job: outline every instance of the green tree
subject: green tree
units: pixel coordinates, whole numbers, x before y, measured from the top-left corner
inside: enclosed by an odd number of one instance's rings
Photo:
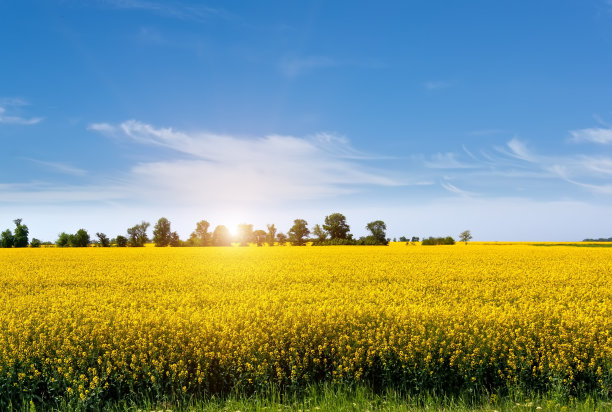
[[[329,235],[332,240],[337,239],[348,239],[352,237],[349,234],[350,228],[346,221],[346,217],[340,213],[333,213],[330,215],[325,217],[325,223],[323,224],[323,228]]]
[[[248,246],[249,243],[253,241],[253,235],[254,237],[253,229],[253,225],[251,224],[242,223],[238,225],[237,230],[236,240],[239,242],[240,246]]]
[[[35,238],[33,238],[30,243],[30,247],[33,248],[40,248],[41,246],[41,241],[39,239]]]
[[[424,246],[433,245],[453,245],[455,244],[455,240],[451,237],[450,236],[444,237],[431,237],[431,236],[427,238],[424,238],[421,244]]]
[[[276,238],[276,235],[277,229],[274,224],[268,224],[267,227],[268,230],[266,239],[269,246],[274,246]]]
[[[370,222],[366,225],[366,229],[371,232],[371,236],[375,239],[378,244],[384,245],[388,244],[386,237],[386,232],[387,228],[385,223],[381,220],[378,220]]]
[[[231,246],[231,235],[228,229],[223,225],[217,225],[213,232],[212,238],[212,242],[214,246]]]
[[[128,244],[128,240],[125,236],[119,235],[116,238],[116,243],[117,247],[126,247]]]
[[[316,240],[320,242],[324,242],[327,238],[327,232],[324,230],[322,228],[319,224],[316,224],[313,229],[312,233],[316,238]]]
[[[287,237],[284,233],[280,232],[276,235],[276,236],[278,243],[280,246],[284,246],[285,245],[287,241]]]
[[[156,247],[164,247],[170,245],[171,235],[171,222],[167,218],[163,217],[158,220],[154,227],[153,234],[153,241]]]
[[[470,230],[466,230],[459,234],[459,240],[463,242],[467,245],[467,242],[471,240],[472,238],[472,236]]]
[[[181,246],[181,242],[178,233],[175,231],[174,231],[170,233],[169,246],[173,247],[177,247]]]
[[[129,245],[133,247],[143,247],[145,243],[149,241],[147,234],[147,230],[150,225],[151,224],[147,222],[143,221],[141,223],[134,226],[126,230],[128,234],[129,240]]]
[[[212,234],[208,230],[210,226],[209,222],[205,220],[196,223],[196,227],[195,231],[191,233],[189,240],[189,244],[193,246],[210,246],[212,238]]]
[[[0,247],[5,248],[9,248],[13,247],[14,243],[14,238],[12,233],[10,229],[8,229],[1,233],[0,238]]]
[[[70,235],[64,232],[61,232],[58,236],[58,238],[55,243],[59,247],[66,247],[70,245]]]
[[[102,247],[109,247],[110,245],[110,241],[108,237],[103,233],[99,232],[97,232],[96,235],[98,237],[99,245]]]
[[[302,219],[295,219],[293,225],[288,232],[288,238],[292,245],[297,246],[302,246],[306,244],[306,237],[310,234],[310,230],[307,227],[307,222]]]
[[[73,235],[69,235],[69,240],[70,246],[75,247],[86,247],[89,245],[90,241],[90,237],[88,233],[85,229],[80,229]]]
[[[262,244],[266,241],[267,235],[266,231],[259,229],[260,230],[255,230],[253,233],[253,238],[258,247],[260,247],[264,245]]]
[[[17,248],[22,248],[28,246],[28,238],[29,230],[27,226],[21,224],[22,220],[21,218],[13,220],[16,226],[14,230],[13,242],[13,246]]]

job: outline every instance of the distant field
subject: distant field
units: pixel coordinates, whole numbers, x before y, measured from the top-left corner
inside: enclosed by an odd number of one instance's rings
[[[0,249],[0,409],[26,402],[48,405],[98,406],[129,397],[157,400],[182,398],[201,399],[232,392],[247,395],[276,390],[299,390],[313,384],[365,385],[376,391],[392,388],[412,393],[423,391],[440,394],[475,393],[499,396],[517,391],[610,398],[612,387],[612,249],[567,246],[537,247],[527,244],[477,244],[423,247],[396,243],[388,247],[335,246],[331,247]]]

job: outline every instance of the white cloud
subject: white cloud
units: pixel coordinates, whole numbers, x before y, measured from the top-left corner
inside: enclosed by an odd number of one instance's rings
[[[6,124],[27,125],[33,125],[38,123],[44,119],[39,117],[27,118],[11,115],[7,115],[5,107],[0,107],[0,123]]]
[[[288,200],[314,199],[358,192],[365,186],[396,186],[412,183],[395,177],[387,172],[369,167],[365,162],[368,156],[352,148],[346,138],[329,133],[324,133],[305,138],[291,136],[273,135],[257,138],[246,138],[208,133],[189,133],[167,128],[160,128],[131,119],[116,126],[104,123],[91,124],[88,129],[115,136],[122,136],[140,144],[159,146],[170,150],[170,160],[155,162],[144,162],[133,166],[125,181],[135,192],[146,198],[196,204],[209,202],[276,203]],[[171,156],[172,152],[189,156],[188,160],[183,157]]]
[[[91,130],[104,133],[110,134],[115,132],[116,128],[113,126],[107,123],[93,123],[89,125],[88,124],[87,130]]]
[[[469,228],[483,240],[528,240],[540,235],[540,240],[569,240],[601,235],[592,226],[576,227],[566,231],[557,228],[573,214],[570,203],[562,203],[563,212],[552,217],[548,209],[559,204],[541,199],[557,199],[585,198],[584,191],[592,192],[595,200],[612,195],[612,156],[591,156],[574,154],[562,156],[540,154],[518,138],[513,138],[490,156],[459,146],[464,151],[383,159],[355,149],[346,137],[333,133],[321,133],[305,137],[274,135],[251,138],[211,133],[182,131],[130,120],[119,124],[90,123],[89,130],[132,143],[121,145],[126,150],[134,149],[144,157],[144,146],[156,147],[155,156],[163,153],[162,161],[145,161],[130,165],[120,172],[102,176],[92,174],[63,162],[31,160],[54,171],[86,177],[87,182],[80,185],[63,185],[34,182],[27,184],[0,184],[0,212],[10,215],[15,208],[25,211],[28,204],[37,206],[32,215],[55,208],[57,215],[79,216],[79,226],[117,234],[141,219],[153,221],[161,216],[171,218],[182,236],[187,236],[195,221],[205,218],[215,224],[231,225],[245,221],[264,228],[266,223],[275,222],[281,227],[296,218],[306,218],[312,225],[332,211],[346,212],[357,235],[368,220],[382,218],[393,230],[392,236],[454,234]],[[591,208],[594,216],[602,217],[602,209]],[[58,225],[47,238],[60,230],[72,230]],[[522,195],[513,202],[502,200],[512,196]],[[106,216],[104,225],[98,216]]]
[[[588,142],[600,144],[612,144],[612,129],[608,128],[587,128],[585,129],[573,130],[569,132],[571,136],[571,141],[576,142]]]
[[[602,156],[543,156],[529,150],[524,142],[515,137],[508,141],[505,148],[498,148],[498,156],[483,155],[479,158],[463,146],[465,160],[454,152],[438,153],[427,158],[415,156],[426,167],[416,173],[387,167],[380,169],[369,167],[368,161],[382,158],[355,150],[346,138],[332,133],[320,133],[304,138],[292,136],[272,135],[256,138],[242,138],[234,136],[208,133],[189,133],[169,128],[162,128],[131,119],[118,125],[95,123],[88,128],[118,138],[126,138],[138,143],[166,148],[184,156],[159,162],[146,162],[133,166],[126,180],[136,193],[142,193],[151,200],[159,199],[159,193],[170,193],[182,202],[229,201],[249,203],[273,203],[278,199],[291,200],[329,198],[361,192],[367,186],[393,187],[429,184],[442,178],[441,171],[445,171],[454,182],[449,184],[445,176],[441,188],[460,197],[489,192],[515,192],[528,181],[530,187],[537,186],[533,179],[544,180],[559,179],[585,189],[600,193],[605,192],[606,182],[596,181],[612,173],[612,159]],[[557,171],[562,169],[566,171],[562,177]]]
[[[515,157],[522,160],[529,161],[529,162],[534,161],[534,157],[532,154],[523,142],[516,138],[512,138],[507,144],[511,151],[511,156]]]

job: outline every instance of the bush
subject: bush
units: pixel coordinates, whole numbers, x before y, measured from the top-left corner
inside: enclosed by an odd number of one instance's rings
[[[366,237],[361,237],[358,239],[338,239],[340,238],[332,239],[328,239],[322,240],[318,239],[312,240],[312,246],[327,246],[350,245],[369,245],[373,246],[378,245],[387,245],[388,241],[385,239],[384,241],[374,236],[368,236]]]
[[[117,247],[126,247],[128,243],[128,239],[125,237],[120,235],[116,237],[116,243]]]
[[[424,239],[423,238],[422,245],[453,245],[455,244],[455,240],[450,236],[444,237],[431,237]]]
[[[315,246],[326,246],[347,245],[356,245],[357,241],[353,239],[333,238],[335,239],[329,239],[321,240],[317,239],[312,241],[312,245]]]

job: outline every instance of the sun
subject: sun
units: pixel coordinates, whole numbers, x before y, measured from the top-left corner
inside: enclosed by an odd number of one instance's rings
[[[245,214],[240,211],[232,211],[220,215],[215,225],[223,225],[227,228],[233,238],[236,236],[238,231],[238,225],[244,223],[249,223],[247,217],[246,219]]]

